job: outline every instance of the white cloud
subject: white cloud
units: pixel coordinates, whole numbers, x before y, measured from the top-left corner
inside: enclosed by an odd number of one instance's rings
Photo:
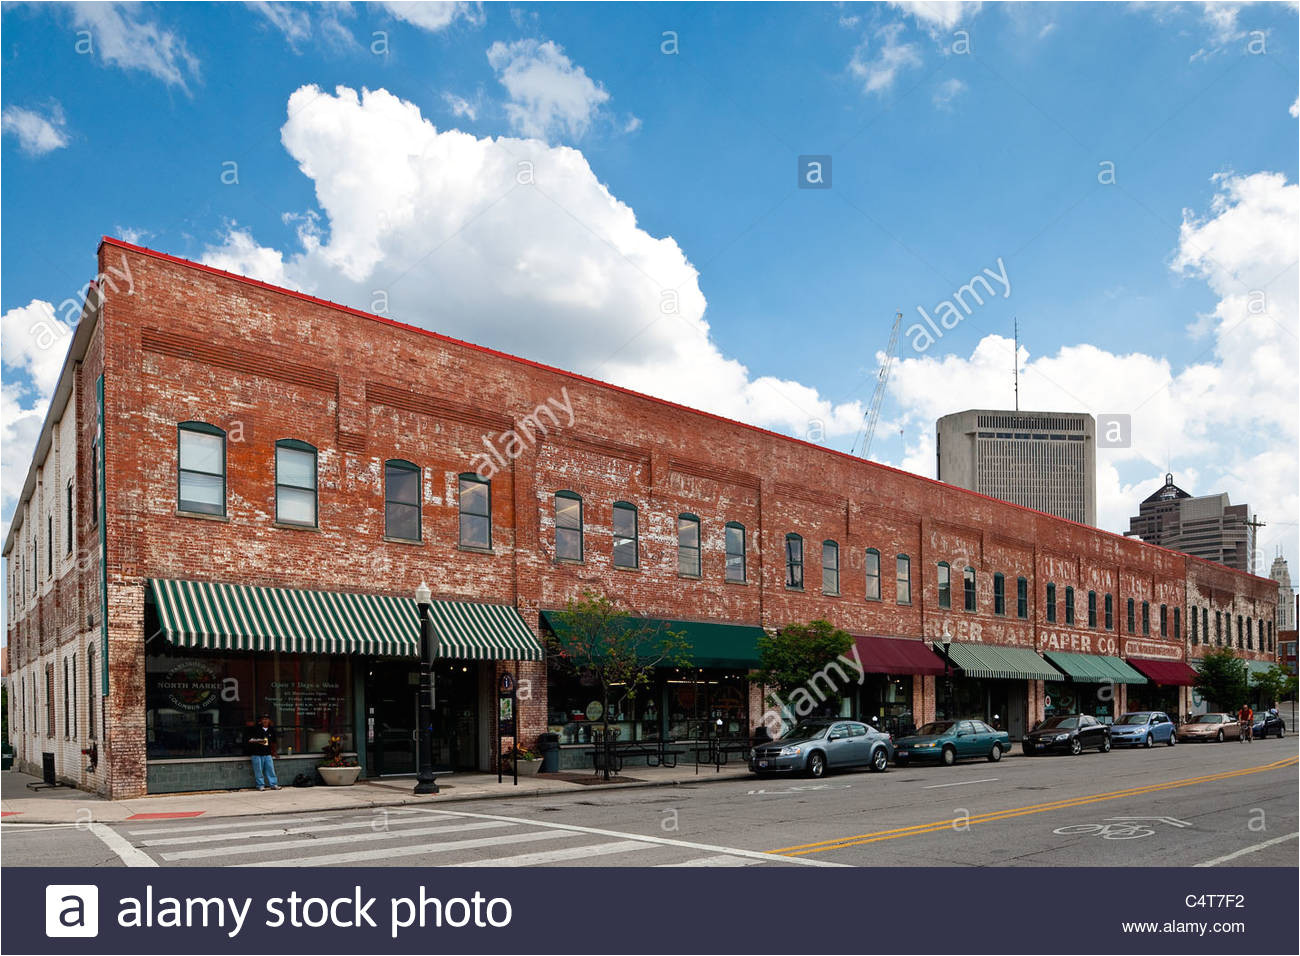
[[[849,65],[850,73],[861,81],[865,93],[880,93],[890,89],[901,71],[921,65],[922,59],[916,45],[912,43],[902,42],[900,38],[904,27],[902,23],[895,22],[888,24],[876,31],[874,39],[864,39],[855,51]]]
[[[262,15],[274,26],[281,31],[292,47],[310,38],[312,32],[310,15],[306,5],[282,2],[265,2],[265,0],[249,0],[247,5]]]
[[[381,5],[395,18],[430,32],[438,32],[445,29],[458,19],[463,19],[472,25],[481,25],[484,19],[480,3],[456,2],[439,2],[435,0],[424,2],[406,2],[406,0],[397,0],[397,2],[385,2]]]
[[[153,234],[151,231],[127,226],[117,225],[113,233],[118,237],[127,242],[134,245],[140,245],[147,241]]]
[[[464,98],[448,92],[443,92],[443,99],[455,117],[467,117],[472,121],[477,120],[477,111],[475,105]]]
[[[864,414],[860,403],[833,405],[812,388],[773,376],[755,376],[712,341],[697,272],[672,237],[654,237],[638,227],[634,211],[609,193],[578,150],[530,139],[481,138],[456,130],[438,130],[412,105],[383,90],[357,92],[341,87],[331,96],[307,86],[291,95],[281,141],[314,186],[328,237],[285,251],[263,247],[237,227],[203,261],[374,312],[386,303],[391,317],[752,423],[801,435],[821,429],[830,437],[854,434]],[[524,168],[532,171],[533,185],[519,183]],[[299,107],[317,97],[310,111]]]
[[[973,16],[982,6],[982,2],[959,2],[959,0],[891,0],[891,5],[910,15],[920,24],[939,30],[949,30]]]
[[[324,3],[316,4],[281,2],[267,2],[263,0],[248,0],[247,5],[265,17],[267,21],[283,34],[290,48],[295,52],[299,52],[302,45],[315,38],[322,45],[336,51],[346,51],[357,46],[356,39],[339,18],[354,16],[351,3]],[[313,17],[313,10],[319,15]]]
[[[21,150],[30,155],[39,156],[67,146],[70,141],[66,127],[66,120],[62,107],[55,101],[46,114],[16,106],[5,107],[0,115],[0,126],[4,133],[16,136]]]
[[[488,60],[509,95],[506,111],[514,129],[522,135],[542,139],[561,134],[577,140],[584,134],[600,108],[611,97],[602,87],[589,78],[582,67],[574,64],[554,42],[529,38],[506,44],[498,40],[487,51]]]
[[[1098,521],[1103,528],[1123,532],[1138,503],[1172,469],[1179,484],[1195,494],[1227,491],[1236,503],[1246,502],[1279,525],[1300,511],[1296,482],[1296,448],[1300,433],[1293,360],[1300,323],[1296,276],[1298,250],[1295,224],[1300,215],[1300,188],[1276,173],[1215,177],[1218,189],[1207,217],[1186,213],[1171,266],[1177,273],[1206,283],[1218,299],[1215,307],[1202,321],[1208,341],[1203,355],[1177,370],[1164,357],[1079,345],[1062,347],[1056,354],[1032,358],[1022,346],[1021,408],[1132,414],[1133,444],[1130,449],[1098,449]],[[1007,407],[1011,404],[1010,360],[1013,343],[1006,337],[988,334],[969,355],[905,357],[898,362],[890,382],[891,398],[901,406],[900,421],[914,437],[905,449],[903,468],[934,475],[933,424],[937,416],[970,407]],[[1294,553],[1295,527],[1280,529]]]
[[[189,51],[183,38],[155,22],[141,18],[135,9],[119,3],[78,2],[70,6],[74,24],[78,29],[88,31],[93,52],[105,63],[127,70],[141,70],[163,81],[188,91],[187,80],[197,79],[199,75],[199,62]],[[83,38],[77,37],[78,45]]]
[[[938,108],[944,110],[951,110],[953,101],[968,88],[962,80],[955,78],[950,78],[936,85],[932,98],[933,104]]]
[[[1298,97],[1296,101],[1290,106],[1289,111],[1290,115],[1294,117],[1300,118],[1300,97]]]

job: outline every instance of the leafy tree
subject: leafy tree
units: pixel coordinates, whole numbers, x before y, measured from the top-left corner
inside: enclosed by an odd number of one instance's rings
[[[634,699],[650,682],[657,666],[687,666],[691,661],[691,649],[682,632],[669,630],[661,623],[635,617],[603,596],[585,590],[580,600],[570,599],[564,611],[554,616],[556,633],[545,633],[544,638],[550,662],[562,670],[590,676],[600,687],[602,710],[601,746],[604,751],[602,760],[605,780],[609,778],[615,743],[610,730],[610,713]]]
[[[1207,652],[1202,658],[1198,666],[1194,689],[1217,709],[1233,713],[1241,703],[1246,700],[1248,691],[1248,671],[1244,661],[1236,657],[1232,649],[1227,647]]]
[[[770,724],[778,721],[768,719],[769,715],[783,722],[787,714],[805,718],[829,698],[839,698],[839,687],[856,675],[857,665],[845,661],[843,657],[853,646],[852,636],[825,620],[818,619],[806,624],[790,623],[774,634],[766,634],[758,640],[759,666],[750,677],[751,682],[768,687],[766,703],[775,710],[764,716],[764,722]]]
[[[1268,671],[1254,676],[1251,683],[1259,689],[1264,706],[1271,706],[1289,698],[1297,692],[1297,678],[1275,662]]]

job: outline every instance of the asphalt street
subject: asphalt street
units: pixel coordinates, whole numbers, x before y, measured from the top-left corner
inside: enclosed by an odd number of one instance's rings
[[[1297,866],[1297,736],[1251,743],[1191,744],[1142,750],[969,762],[950,768],[916,765],[883,773],[845,772],[818,781],[781,777],[514,799],[432,803],[428,806],[249,817],[54,826],[4,823],[0,854],[3,865],[84,866],[883,866],[938,865],[981,866]]]

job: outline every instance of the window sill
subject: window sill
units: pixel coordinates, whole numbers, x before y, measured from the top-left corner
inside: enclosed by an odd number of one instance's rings
[[[229,523],[231,518],[227,515],[218,515],[201,512],[190,511],[178,508],[174,512],[174,516],[187,518],[191,518],[224,523]]]
[[[493,555],[497,553],[491,548],[483,548],[471,546],[459,545],[458,543],[457,550],[463,552],[488,555]]]
[[[685,574],[678,571],[677,578],[683,580],[702,580],[702,574]]]
[[[272,526],[278,529],[318,532],[322,531],[319,525],[308,525],[299,523],[275,521]]]
[[[726,579],[725,582],[726,584],[742,586],[748,586],[752,583],[747,580],[738,580]]]
[[[638,572],[642,569],[638,566],[634,567],[630,567],[617,565],[613,565],[613,570],[624,572]]]
[[[797,587],[786,585],[784,589],[787,591],[797,593],[802,593],[806,590],[802,587]]]
[[[823,591],[822,594],[827,597],[840,598],[844,596],[839,592],[831,592]]]
[[[554,559],[554,564],[561,565],[582,566],[586,564],[585,559],[557,558]]]
[[[421,547],[425,544],[423,540],[409,539],[388,536],[384,535],[382,539],[384,542],[412,546]]]

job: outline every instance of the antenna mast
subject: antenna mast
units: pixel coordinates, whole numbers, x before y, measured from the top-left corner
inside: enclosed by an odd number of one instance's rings
[[[1019,411],[1018,390],[1018,319],[1013,317],[1014,329],[1013,380],[1014,378],[1015,405],[1015,411]]]

